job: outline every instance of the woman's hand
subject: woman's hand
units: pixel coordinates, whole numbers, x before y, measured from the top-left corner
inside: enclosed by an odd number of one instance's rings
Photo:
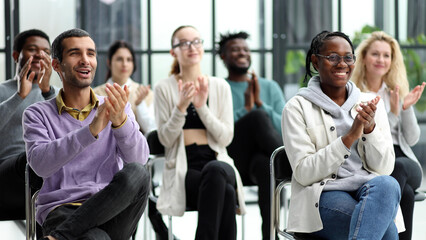
[[[146,86],[140,85],[136,91],[135,93],[136,95],[136,99],[135,103],[137,106],[146,98],[149,93],[150,89],[150,86],[148,85]]]
[[[187,82],[183,83],[181,79],[179,79],[178,82],[179,100],[177,106],[178,109],[183,113],[187,112],[186,111],[186,110],[192,101],[194,96],[196,92],[196,90],[195,86],[193,82]]]
[[[198,80],[198,85],[196,88],[196,92],[193,99],[193,104],[195,108],[199,108],[205,105],[207,101],[208,97],[209,86],[208,85],[208,81],[205,76],[199,76],[197,80]]]
[[[405,110],[409,108],[411,106],[417,103],[417,102],[420,98],[423,92],[424,88],[426,84],[424,81],[422,84],[423,85],[418,85],[411,91],[409,93],[404,99],[403,106],[402,105],[403,110]]]
[[[346,135],[341,138],[346,147],[350,148],[352,144],[364,134],[369,134],[374,130],[375,126],[375,113],[377,109],[377,104],[380,100],[380,96],[379,96],[366,103],[361,103],[357,109],[356,109],[358,113],[354,121],[350,130]]]
[[[400,86],[396,85],[394,90],[390,90],[390,109],[393,114],[397,116],[399,115],[399,107],[400,109],[399,102],[399,87]]]

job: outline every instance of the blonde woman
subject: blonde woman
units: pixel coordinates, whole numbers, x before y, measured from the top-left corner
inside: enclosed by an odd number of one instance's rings
[[[142,85],[132,80],[131,76],[136,70],[136,60],[134,51],[131,45],[124,41],[120,40],[113,43],[108,50],[108,57],[107,61],[108,67],[108,71],[105,84],[99,86],[94,89],[95,93],[102,96],[107,96],[106,89],[106,82],[111,84],[116,83],[122,86],[127,85],[130,91],[129,102],[130,102],[137,121],[141,129],[144,134],[156,129],[153,104],[153,92],[151,91],[149,86]]]
[[[415,145],[419,139],[420,135],[420,129],[412,106],[419,100],[425,87],[425,83],[416,87],[410,92],[402,54],[398,42],[386,33],[380,31],[378,32],[373,32],[370,37],[362,42],[356,50],[357,60],[352,79],[361,90],[365,92],[372,92],[380,96],[384,101],[387,113],[394,146],[396,160],[394,169],[391,175],[400,183],[402,197],[400,203],[405,223],[406,231],[399,234],[400,239],[411,239],[412,231],[412,224],[415,190],[420,186],[422,178],[422,169],[420,164],[413,152],[411,146]]]
[[[241,180],[232,160],[227,153],[226,146],[230,144],[233,137],[233,121],[232,98],[230,87],[224,79],[203,75],[200,65],[204,52],[202,39],[198,31],[192,26],[181,26],[174,31],[171,41],[172,48],[169,53],[175,58],[170,77],[159,82],[154,89],[154,101],[159,140],[164,145],[166,161],[163,173],[163,182],[157,204],[158,210],[165,215],[182,216],[187,206],[198,211],[198,225],[195,239],[236,239],[236,212],[245,213],[245,208]]]

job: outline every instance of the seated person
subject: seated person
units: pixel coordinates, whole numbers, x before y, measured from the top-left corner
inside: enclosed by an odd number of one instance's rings
[[[224,79],[203,75],[201,71],[201,61],[204,53],[203,42],[198,31],[192,26],[181,26],[174,31],[171,41],[172,45],[171,54],[175,59],[170,77],[159,82],[154,89],[154,101],[159,140],[165,148],[165,155],[166,161],[163,171],[163,180],[158,201],[156,206],[162,214],[174,216],[182,216],[187,206],[198,211],[198,224],[195,239],[236,239],[236,212],[244,214],[245,208],[241,181],[237,170],[233,165],[233,160],[227,155],[226,146],[232,141],[233,133],[232,100],[230,87]]]
[[[106,83],[111,84],[116,83],[123,87],[123,86],[127,85],[129,89],[130,93],[128,100],[136,117],[136,121],[138,122],[143,133],[146,134],[156,129],[153,104],[153,94],[149,86],[145,86],[133,81],[130,77],[136,70],[136,60],[134,51],[131,45],[124,41],[115,41],[110,47],[108,51],[108,57],[107,61],[108,67],[108,72],[105,84],[99,86],[93,89],[97,95],[106,96]]]
[[[96,96],[90,86],[93,80],[97,65],[95,44],[88,33],[79,29],[73,29],[61,33],[52,44],[53,59],[52,66],[62,79],[63,87],[55,99],[34,104],[25,110],[23,118],[24,136],[28,161],[35,173],[43,178],[44,182],[36,203],[36,219],[42,226],[45,239],[119,239],[128,240],[134,231],[145,207],[149,191],[149,174],[142,164],[147,162],[149,151],[147,143],[140,130],[128,101],[129,90],[126,86],[122,88],[117,84],[107,86],[107,97]]]
[[[302,88],[285,106],[282,119],[284,145],[293,171],[291,186],[291,200],[288,225],[288,232],[309,233],[309,237],[318,237],[324,239],[398,239],[397,222],[403,228],[401,214],[395,220],[399,207],[400,189],[397,181],[389,175],[393,170],[395,158],[386,111],[380,97],[366,93],[361,93],[354,83],[349,80],[354,68],[355,59],[353,45],[348,36],[340,32],[323,31],[314,37],[306,58],[306,75],[312,76],[311,63],[319,75],[310,79],[307,88]]]
[[[51,50],[49,38],[46,33],[36,29],[32,29],[19,33],[14,39],[12,55],[16,64],[16,73],[15,77],[0,84],[0,174],[0,220],[21,220],[25,219],[25,167],[27,162],[26,158],[25,147],[22,130],[22,114],[27,107],[34,103],[54,98],[55,94],[55,89],[50,86],[50,80],[52,69],[50,55]]]
[[[409,84],[401,51],[398,43],[394,38],[381,31],[379,32],[373,32],[370,37],[362,42],[356,50],[358,59],[355,65],[354,73],[352,79],[362,91],[371,92],[379,96],[384,100],[392,136],[396,158],[394,170],[391,175],[397,180],[400,185],[402,195],[400,203],[406,230],[398,235],[400,240],[410,240],[412,237],[412,226],[415,197],[415,191],[421,184],[423,175],[421,166],[410,146],[416,145],[420,137],[420,128],[414,110],[413,106],[420,98],[425,86],[424,82],[409,92]]]
[[[258,185],[258,202],[263,222],[262,225],[262,235],[263,239],[270,240],[270,181],[269,177],[270,167],[270,156],[275,149],[282,145],[281,128],[281,115],[285,103],[284,96],[279,85],[274,81],[258,77],[253,72],[249,73],[249,69],[251,65],[251,57],[250,50],[246,41],[249,36],[247,32],[241,32],[237,33],[230,33],[221,35],[220,39],[218,52],[228,71],[227,81],[231,87],[233,103],[234,127],[234,137],[232,142],[227,148],[229,154],[234,160],[236,166],[240,174],[244,185]]]

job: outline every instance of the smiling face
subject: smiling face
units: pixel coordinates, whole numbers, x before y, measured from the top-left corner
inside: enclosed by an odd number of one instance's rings
[[[328,59],[314,55],[312,55],[311,58],[313,64],[318,71],[320,77],[321,83],[321,87],[324,92],[335,89],[340,88],[344,88],[350,77],[354,68],[354,64],[349,65],[342,60],[336,65],[332,64]],[[327,56],[333,53],[337,54],[340,56],[345,56],[352,53],[352,49],[350,44],[344,38],[340,37],[334,37],[325,41],[322,48],[319,53],[322,55]]]
[[[201,63],[202,58],[204,53],[204,49],[202,45],[198,48],[191,44],[188,49],[183,50],[179,47],[174,47],[176,48],[171,49],[170,53],[177,59],[178,63],[182,66],[190,66]],[[191,27],[185,27],[176,32],[173,41],[173,46],[180,43],[189,41],[193,41],[197,39],[201,39],[199,32],[195,29]]]
[[[251,64],[251,59],[250,50],[245,39],[238,38],[234,39],[228,41],[225,46],[225,50],[221,57],[227,67],[228,71],[240,74],[246,74]]]
[[[18,72],[20,72],[23,66],[28,60],[32,55],[33,58],[30,71],[36,73],[36,75],[39,73],[41,66],[40,62],[42,58],[43,51],[49,55],[51,52],[49,43],[46,39],[39,36],[32,36],[27,38],[20,53],[16,51],[13,52],[13,56],[15,61],[18,65]],[[34,78],[36,80],[37,76]]]
[[[64,88],[69,87],[80,88],[84,88],[89,87],[92,82],[94,78],[97,65],[96,52],[95,44],[90,37],[72,37],[66,38],[62,41],[63,50],[62,54],[63,58],[61,63],[58,59],[54,59],[53,64],[54,69],[58,72],[63,82]]]
[[[121,83],[127,81],[128,78],[132,75],[134,68],[134,64],[132,55],[128,48],[119,48],[114,54],[111,59],[110,63],[110,67],[112,76],[112,80],[115,82],[119,82]]]
[[[392,58],[392,50],[390,44],[384,41],[376,41],[372,42],[365,54],[364,59],[366,75],[382,78],[390,69]]]

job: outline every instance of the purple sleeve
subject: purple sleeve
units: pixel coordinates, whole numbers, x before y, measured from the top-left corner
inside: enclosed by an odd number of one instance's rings
[[[91,133],[88,125],[74,131],[69,132],[63,137],[52,140],[49,134],[49,128],[51,123],[47,121],[46,116],[42,113],[45,109],[37,107],[33,105],[26,109],[23,115],[23,121],[24,139],[26,144],[27,160],[34,171],[41,177],[49,177],[57,171],[92,143],[96,141],[96,139]]]
[[[140,131],[138,123],[136,122],[134,114],[129,103],[126,106],[125,111],[127,115],[127,119],[125,123],[121,127],[116,129],[112,129],[115,138],[117,142],[119,154],[125,163],[138,162],[144,164],[147,162],[149,154],[149,148],[147,142],[145,138]]]

